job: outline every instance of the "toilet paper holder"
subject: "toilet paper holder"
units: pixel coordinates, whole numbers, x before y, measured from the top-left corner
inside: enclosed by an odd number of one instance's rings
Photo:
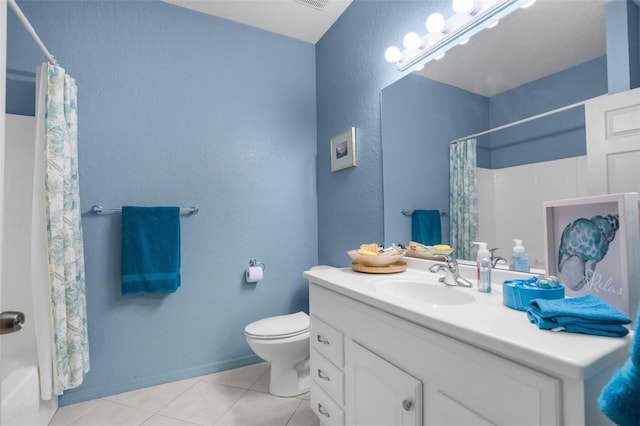
[[[264,263],[256,260],[257,259],[250,259],[249,262],[249,267],[261,266],[260,267],[262,268],[263,272],[266,268]]]

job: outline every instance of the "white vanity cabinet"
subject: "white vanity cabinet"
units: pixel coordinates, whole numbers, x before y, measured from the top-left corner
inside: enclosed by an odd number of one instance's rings
[[[375,425],[482,425],[486,424],[521,425],[551,425],[560,424],[559,380],[497,357],[318,286],[311,284],[310,290],[310,306],[312,329],[311,365],[314,384],[311,391],[311,403],[323,424],[343,424],[329,422],[326,413],[332,408],[350,425],[370,426]],[[319,367],[325,359],[315,348],[329,345],[319,342],[325,340],[324,334],[316,332],[316,324],[323,330],[330,328],[340,335],[340,347],[344,347],[344,395],[344,404],[323,386]],[[325,406],[327,396],[336,407]]]
[[[527,321],[524,313],[508,309],[501,304],[501,294],[473,294],[475,303],[459,306],[420,305],[416,302],[394,299],[375,291],[370,277],[345,269],[304,273],[310,284],[311,346],[311,407],[324,425],[438,425],[612,425],[600,411],[596,402],[600,390],[628,355],[630,338],[616,339],[539,330]]]

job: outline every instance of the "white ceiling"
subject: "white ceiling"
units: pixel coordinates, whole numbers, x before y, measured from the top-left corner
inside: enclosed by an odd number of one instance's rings
[[[531,8],[518,10],[502,20],[497,27],[480,32],[467,45],[454,48],[441,60],[429,62],[419,74],[485,96],[491,96],[606,54],[605,25],[605,4],[612,0],[538,0]],[[163,0],[169,3],[315,44],[334,23],[350,4],[350,0]],[[322,11],[304,4],[312,2],[326,3]]]
[[[163,0],[169,3],[243,24],[290,37],[314,44],[319,40],[351,3],[351,0],[327,0],[322,10],[307,5],[306,3],[323,4],[325,0],[301,0],[297,3],[292,0]]]
[[[539,0],[528,9],[520,9],[502,20],[497,27],[485,30],[474,36],[468,44],[456,47],[447,53],[443,59],[429,63],[417,74],[485,96],[491,96],[606,54],[605,25],[605,5],[611,0]]]

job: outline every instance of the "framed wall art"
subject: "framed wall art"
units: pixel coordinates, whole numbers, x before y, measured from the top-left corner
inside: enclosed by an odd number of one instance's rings
[[[564,285],[567,297],[576,297],[588,294],[597,295],[634,320],[640,294],[640,241],[637,193],[621,193],[545,202],[544,206],[546,270],[548,274],[557,276]]]
[[[333,172],[350,167],[356,166],[356,143],[355,128],[353,127],[348,130],[339,134],[331,139],[330,147],[331,151],[331,171]]]

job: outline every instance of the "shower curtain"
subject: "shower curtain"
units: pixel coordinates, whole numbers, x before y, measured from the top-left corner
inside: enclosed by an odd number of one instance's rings
[[[77,88],[74,81],[61,67],[43,63],[37,73],[36,128],[36,154],[34,170],[34,192],[32,210],[32,265],[31,269],[36,332],[41,384],[41,395],[43,399],[51,399],[52,394],[59,395],[65,390],[79,386],[90,367],[89,363],[85,287],[85,277],[78,176],[77,135]]]
[[[456,258],[470,260],[475,258],[472,242],[477,241],[478,225],[478,207],[476,165],[476,139],[469,139],[450,144],[450,243],[456,249]]]

